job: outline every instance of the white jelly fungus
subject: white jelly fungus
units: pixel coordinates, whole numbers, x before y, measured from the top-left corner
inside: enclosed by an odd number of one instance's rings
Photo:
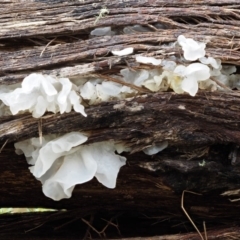
[[[111,29],[111,27],[102,27],[100,28],[95,28],[95,29],[91,31],[90,35],[95,36],[101,36],[114,35],[114,33]]]
[[[111,51],[113,55],[119,56],[123,56],[128,55],[133,53],[133,48],[132,47],[128,47],[130,48],[126,48],[121,50],[113,50]]]
[[[175,68],[174,73],[183,78],[182,83],[181,81],[181,86],[184,91],[189,93],[191,96],[195,96],[198,90],[198,82],[201,81],[207,80],[210,76],[210,71],[209,67],[203,64],[199,63],[192,63],[186,67],[182,65],[179,65]]]
[[[197,95],[198,88],[210,91],[225,90],[215,82],[213,78],[230,88],[240,89],[240,79],[239,74],[235,74],[237,67],[229,65],[222,65],[221,61],[210,56],[205,56],[205,44],[180,35],[177,40],[178,45],[182,47],[184,59],[178,55],[160,59],[138,55],[134,58],[141,68],[141,63],[149,65],[143,69],[125,68],[118,73],[112,75],[112,78],[118,79],[122,84],[93,77],[80,77],[75,79],[61,78],[34,73],[24,78],[22,84],[6,85],[0,85],[0,116],[29,112],[36,118],[42,117],[46,112],[61,113],[69,112],[73,110],[85,116],[84,105],[96,104],[107,101],[135,96],[139,91],[129,86],[133,85],[147,89],[153,92],[172,90],[176,93],[180,94],[185,92],[193,96]],[[15,147],[18,154],[24,153],[27,161],[31,166],[30,170],[35,177],[41,181],[44,194],[50,198],[57,200],[71,197],[75,185],[89,181],[94,177],[107,188],[114,188],[119,170],[126,163],[126,158],[114,152],[130,151],[122,144],[116,144],[112,141],[89,144],[85,144],[88,138],[83,133],[72,132],[62,136],[56,135],[43,136],[41,144],[38,137],[15,143]],[[164,141],[149,146],[142,151],[150,156],[168,147],[168,142]],[[109,26],[92,30],[91,36],[115,35]],[[130,28],[124,28],[124,33],[131,33],[149,31],[146,27],[137,25]],[[133,53],[133,48],[126,48],[120,51],[113,50],[112,54],[122,56]],[[172,43],[163,47],[172,47]]]
[[[43,145],[41,145],[38,138],[34,138],[16,143],[15,144],[16,152],[19,154],[24,153],[29,164],[34,165],[30,167],[31,173],[42,183],[43,193],[48,197],[57,201],[66,198],[70,198],[75,185],[84,183],[89,181],[94,177],[96,177],[98,181],[108,188],[115,188],[117,176],[120,168],[125,164],[126,158],[115,153],[116,150],[121,151],[125,150],[124,146],[115,145],[113,141],[107,141],[80,146],[89,139],[84,134],[77,132],[72,132],[59,137],[55,136],[55,135],[44,137],[43,141]]]
[[[190,38],[186,38],[182,35],[181,34],[178,38],[178,42],[179,44],[182,48],[184,52],[184,57],[185,59],[190,61],[194,61],[205,56],[205,50],[206,44],[201,42],[198,42]]]
[[[161,151],[165,149],[165,147],[166,149],[168,145],[168,141],[162,141],[162,142],[151,145],[151,146],[144,149],[143,152],[148,155],[152,155],[156,154]]]
[[[31,112],[33,117],[38,118],[44,115],[46,111],[55,113],[59,112],[62,113],[71,111],[73,106],[75,111],[80,113],[85,117],[84,107],[81,103],[81,98],[76,92],[76,86],[67,78],[63,78],[57,79],[51,76],[33,73],[26,77],[23,81],[20,87],[13,90],[4,91],[0,91],[0,100],[7,106],[8,106],[12,114],[15,115],[23,111],[27,111]]]
[[[93,104],[98,103],[103,101],[107,101],[111,99],[123,99],[136,91],[127,86],[124,86],[118,83],[107,81],[109,82],[101,82],[94,80],[89,80],[89,81],[84,84],[84,85],[80,87],[80,94],[82,98],[89,101],[89,104]]]
[[[161,64],[161,60],[159,59],[157,59],[153,57],[149,57],[138,55],[137,57],[136,55],[136,60],[137,62],[147,64],[151,63],[152,65],[156,65],[156,66]]]

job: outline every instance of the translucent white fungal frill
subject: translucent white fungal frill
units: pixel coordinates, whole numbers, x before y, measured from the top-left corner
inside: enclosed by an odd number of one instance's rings
[[[202,63],[208,65],[206,64],[210,64],[213,68],[217,69],[221,68],[221,60],[217,59],[215,59],[211,57],[205,58],[207,57],[201,57],[203,58],[199,58],[199,61]]]
[[[163,52],[162,60],[151,57],[137,55],[135,59],[137,63],[150,64],[154,66],[146,66],[142,69],[132,63],[133,58],[129,57],[131,61],[129,67],[120,70],[120,72],[111,71],[112,75],[104,80],[105,75],[99,76],[94,74],[69,80],[68,78],[60,78],[39,74],[31,74],[25,78],[21,84],[5,86],[0,85],[0,116],[29,112],[36,118],[43,116],[46,112],[61,113],[67,113],[73,110],[85,116],[84,107],[81,103],[83,97],[85,105],[89,105],[117,99],[124,99],[137,95],[139,90],[146,88],[153,92],[173,90],[177,94],[186,92],[195,97],[199,88],[210,91],[224,90],[223,84],[232,89],[240,89],[240,75],[234,74],[237,70],[235,66],[221,64],[221,61],[210,56],[205,56],[205,44],[180,35],[177,40],[183,51],[184,59],[173,51],[171,43],[163,44],[159,53]],[[72,132],[61,136],[53,135],[43,136],[41,145],[38,137],[16,143],[15,147],[18,154],[24,153],[32,174],[42,183],[42,188],[45,195],[55,200],[70,198],[75,185],[89,181],[94,177],[107,188],[114,188],[119,170],[126,163],[126,159],[115,152],[130,151],[123,145],[108,141],[90,144],[86,144],[87,136],[78,132]],[[168,141],[163,141],[147,147],[142,151],[149,155],[154,155],[168,146]],[[116,34],[109,27],[95,29],[91,32],[90,37]],[[139,25],[124,29],[124,33],[133,33],[137,31],[145,32],[150,30]],[[112,54],[122,56],[133,53],[133,48],[129,47],[119,51],[112,50]],[[164,55],[164,48],[168,48],[172,51],[166,51]],[[125,105],[121,103],[113,106]],[[107,42],[108,37],[103,40]],[[194,63],[188,61],[195,61]]]
[[[128,55],[133,53],[133,48],[132,47],[128,47],[130,48],[126,48],[121,50],[113,50],[111,51],[113,55],[119,56],[123,56]]]
[[[41,117],[45,112],[62,113],[69,112],[73,110],[80,113],[85,116],[84,107],[81,103],[82,97],[88,105],[119,99],[135,96],[139,92],[132,85],[148,89],[153,92],[164,91],[171,89],[176,93],[180,94],[186,92],[192,96],[196,95],[198,89],[213,91],[225,89],[214,81],[212,81],[213,77],[221,83],[232,89],[236,88],[240,89],[240,82],[238,74],[232,74],[237,71],[235,66],[227,65],[222,65],[220,59],[216,59],[210,56],[205,56],[205,50],[206,44],[194,40],[180,35],[177,40],[183,50],[185,60],[197,61],[193,63],[188,63],[177,55],[164,56],[163,60],[140,55],[135,56],[136,62],[154,65],[145,69],[131,68],[125,68],[120,70],[120,74],[118,73],[111,75],[112,79],[116,79],[123,84],[112,81],[97,78],[94,75],[85,77],[75,77],[72,83],[68,78],[60,78],[39,74],[31,74],[23,80],[22,85],[4,86],[0,86],[0,116],[4,115],[15,114],[27,111],[31,112],[34,117]],[[95,28],[91,34],[99,35],[104,35],[111,31],[111,27]],[[113,54],[120,56],[130,54],[134,51],[131,47],[118,51],[112,51]],[[172,48],[172,43],[166,45],[162,45],[163,48]],[[138,28],[142,29],[142,26],[138,25],[130,28]],[[183,64],[178,63],[183,61]]]
[[[126,158],[116,154],[115,151],[121,149],[123,151],[124,147],[118,145],[116,147],[112,141],[108,141],[90,144],[81,146],[81,144],[87,141],[87,137],[85,135],[78,132],[72,132],[59,137],[54,135],[43,138],[43,145],[41,146],[38,138],[34,138],[16,143],[15,144],[17,154],[24,153],[29,164],[31,164],[30,170],[35,177],[42,182],[43,193],[48,197],[57,201],[66,198],[70,198],[73,190],[76,184],[81,184],[91,180],[95,176],[100,183],[109,188],[115,188],[117,176],[120,168],[125,164]]]
[[[194,61],[205,56],[205,50],[206,44],[201,42],[198,42],[190,38],[186,38],[182,35],[181,34],[178,38],[178,42],[180,46],[181,45],[184,52],[184,57],[185,59],[190,61]]]
[[[136,91],[132,90],[129,86],[124,86],[118,83],[107,81],[108,82],[104,82],[93,80],[94,81],[89,80],[89,81],[84,84],[84,85],[80,87],[80,94],[84,100],[89,100],[89,104],[93,104],[101,102],[110,100],[111,99],[123,99]]]
[[[73,106],[75,111],[80,113],[85,116],[87,115],[84,111],[84,106],[80,104],[81,100],[80,96],[78,96],[75,90],[76,86],[67,78],[60,78],[58,79],[51,76],[39,74],[33,73],[35,74],[31,74],[24,79],[20,87],[11,90],[7,89],[0,92],[0,99],[8,107],[13,115],[23,111],[28,111],[32,113],[33,117],[38,118],[44,115],[45,112],[47,111],[55,113],[59,112],[62,113],[66,112],[70,112]]]
[[[133,25],[135,26],[130,26],[124,27],[123,32],[126,34],[131,34],[139,32],[149,32],[152,30],[148,28],[140,25]]]
[[[90,34],[93,36],[103,36],[110,35],[114,35],[114,33],[115,32],[111,31],[111,27],[102,27],[100,28],[96,28],[93,30],[92,30]]]
[[[123,78],[125,82],[133,84],[137,86],[141,86],[143,83],[143,82],[149,78],[149,71],[145,70],[133,71],[127,68],[126,69],[122,69],[120,72],[123,77]]]
[[[140,63],[148,64],[150,63],[154,65],[159,65],[161,64],[161,60],[159,59],[157,59],[153,57],[148,57],[139,55],[137,56],[136,57],[136,61]]]
[[[199,81],[203,81],[209,79],[210,75],[210,71],[209,67],[203,64],[199,63],[192,63],[186,67],[182,65],[179,65],[175,68],[174,73],[182,77],[183,77],[183,82],[182,80],[181,86],[184,91],[189,93],[191,96],[195,96],[198,90],[198,83]]]
[[[148,155],[152,155],[156,154],[161,151],[165,149],[165,147],[166,149],[168,145],[168,141],[162,141],[162,142],[154,144],[151,146],[144,149],[143,152]]]

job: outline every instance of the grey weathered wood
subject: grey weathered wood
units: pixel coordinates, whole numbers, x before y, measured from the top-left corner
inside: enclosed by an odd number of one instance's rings
[[[52,2],[46,1],[29,1],[27,6],[16,1],[1,1],[0,5],[5,6],[0,9],[0,22],[1,26],[0,33],[1,44],[0,61],[0,84],[8,84],[19,82],[30,73],[39,71],[48,74],[71,77],[83,74],[87,75],[102,70],[108,70],[116,65],[125,65],[127,60],[131,62],[134,57],[127,57],[126,60],[113,57],[109,52],[115,48],[134,47],[135,53],[144,52],[163,58],[169,55],[182,53],[177,47],[165,47],[161,44],[175,42],[178,35],[182,34],[207,43],[207,54],[212,57],[219,58],[224,62],[240,65],[238,48],[240,28],[238,22],[240,17],[237,10],[239,1],[220,1],[216,2],[194,1],[193,6],[187,1],[172,1],[168,4],[163,1],[108,1],[57,1]],[[123,27],[136,24],[140,24],[151,27],[156,23],[163,24],[163,29],[149,28],[150,32],[127,35],[122,34]],[[111,26],[119,31],[118,35],[112,37],[99,37],[87,40],[92,29],[104,26]],[[97,16],[104,5],[110,13],[96,22]],[[204,21],[198,19],[203,17]]]

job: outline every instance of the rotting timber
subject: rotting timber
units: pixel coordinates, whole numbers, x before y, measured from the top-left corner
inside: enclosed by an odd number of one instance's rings
[[[1,192],[0,207],[45,207],[70,210],[65,212],[1,216],[0,237],[11,238],[16,232],[18,239],[27,239],[45,237],[62,239],[91,237],[121,238],[158,235],[158,239],[200,239],[181,209],[181,195],[184,190],[192,191],[200,194],[185,193],[184,206],[202,232],[202,222],[206,222],[209,239],[223,239],[238,238],[240,230],[239,226],[240,190],[240,157],[238,146],[240,142],[240,93],[236,90],[229,92],[200,92],[194,98],[185,94],[179,95],[169,92],[152,94],[143,90],[140,95],[131,99],[104,103],[86,108],[87,119],[74,112],[61,115],[46,114],[41,120],[33,118],[28,114],[0,118],[0,148],[7,142],[0,154],[0,188]],[[149,56],[158,56],[162,58],[181,53],[180,49],[162,44],[174,42],[179,34],[207,42],[207,55],[221,59],[226,64],[240,65],[239,39],[240,7],[238,1],[181,1],[110,1],[29,1],[25,4],[12,0],[0,2],[0,67],[0,84],[10,84],[19,82],[30,73],[39,72],[64,77],[99,74],[107,80],[109,74],[115,73],[125,67],[138,68],[150,66],[140,66],[135,63],[134,56],[119,58],[108,53],[114,48],[134,47],[134,53],[146,52]],[[89,136],[89,143],[113,139],[124,143],[132,147],[132,152],[127,154],[127,165],[122,168],[119,175],[116,189],[112,190],[103,187],[95,180],[76,187],[70,199],[55,202],[42,195],[41,185],[29,172],[25,158],[14,153],[13,142],[33,137],[38,137],[40,120],[42,134],[63,133],[77,130],[87,132]],[[103,26],[110,26],[121,30],[119,35],[87,39],[91,30]],[[169,147],[155,156],[150,157],[142,153],[142,149],[152,144],[168,139]],[[122,27],[136,24],[141,24],[149,27],[153,31],[129,35],[121,34]],[[109,14],[95,23],[96,19],[103,5],[109,10]],[[100,234],[95,232],[89,225],[101,230],[108,224],[108,228]],[[158,30],[154,27],[154,23],[161,23],[165,29]]]

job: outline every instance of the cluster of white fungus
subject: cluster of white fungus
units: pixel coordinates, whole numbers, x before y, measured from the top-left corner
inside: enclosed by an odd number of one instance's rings
[[[113,99],[123,99],[132,94],[136,92],[136,91],[127,86],[122,85],[118,83],[107,81],[103,81],[99,79],[93,79],[95,80],[90,80],[86,82],[83,86],[81,86],[79,90],[80,94],[84,99],[89,101],[89,104],[95,104],[100,102],[107,101]]]
[[[130,48],[126,48],[121,50],[113,50],[111,51],[113,55],[119,56],[123,56],[128,55],[133,53],[133,48],[132,47],[128,47]]]
[[[153,65],[159,65],[161,64],[161,60],[159,60],[153,57],[147,57],[139,55],[140,56],[136,56],[136,61],[140,63],[144,63],[147,64],[151,63]]]
[[[135,95],[139,92],[129,86],[134,85],[138,87],[146,88],[153,92],[172,90],[177,93],[188,93],[192,96],[195,96],[199,88],[212,91],[224,89],[215,82],[218,82],[232,89],[240,89],[239,75],[235,74],[236,67],[222,65],[220,60],[205,56],[205,43],[198,42],[180,35],[176,44],[182,47],[183,57],[172,56],[168,59],[163,60],[140,55],[136,55],[136,62],[153,66],[152,69],[133,70],[129,68],[122,69],[118,75],[113,75],[112,78],[118,79],[122,84],[93,77],[87,78],[80,77],[73,82],[66,78],[60,78],[39,74],[32,74],[26,77],[21,84],[6,86],[0,86],[0,116],[29,112],[36,118],[43,116],[46,112],[61,113],[70,112],[72,109],[86,117],[84,110],[84,102],[90,105],[114,99],[124,99]],[[24,153],[27,160],[31,166],[30,170],[35,177],[41,181],[44,194],[55,200],[71,197],[72,192],[76,184],[84,183],[96,177],[98,181],[108,188],[114,188],[119,170],[125,163],[126,159],[114,152],[130,151],[122,145],[109,141],[90,144],[86,144],[88,137],[78,131],[59,136],[55,135],[44,136],[41,144],[38,137],[15,143],[15,147],[18,154]],[[168,146],[167,140],[148,146],[143,150],[145,154],[154,155]],[[110,27],[95,28],[91,33],[91,37],[115,34]],[[130,47],[120,50],[111,50],[112,55],[125,56],[133,53],[134,49]],[[135,31],[149,31],[146,27],[136,25],[130,28],[124,28],[123,33],[131,34]]]
[[[178,42],[180,46],[181,46],[184,53],[184,58],[187,60],[191,61],[195,61],[200,58],[204,56],[205,56],[205,49],[206,45],[205,43],[197,42],[192,39],[186,38],[182,35],[181,34],[178,38]]]
[[[168,141],[163,141],[159,143],[154,143],[154,144],[144,149],[143,152],[148,155],[152,155],[156,154],[161,151],[165,149],[165,147],[166,149],[168,145]]]
[[[136,89],[130,88],[128,84],[146,88],[153,92],[166,91],[170,88],[177,93],[182,93],[186,92],[193,96],[195,96],[199,88],[212,91],[223,90],[221,84],[231,89],[240,87],[239,75],[233,74],[236,70],[235,66],[222,65],[220,60],[205,56],[205,43],[195,41],[180,35],[176,44],[182,47],[184,58],[173,56],[168,59],[163,60],[140,55],[136,55],[136,62],[153,65],[154,69],[133,70],[129,68],[122,69],[119,75],[113,75],[113,77],[121,80],[123,84],[118,83],[95,78],[88,79],[80,78],[80,80],[73,83],[67,78],[60,78],[39,74],[31,74],[24,79],[21,85],[7,86],[1,86],[0,91],[0,115],[16,114],[27,111],[32,113],[33,117],[37,118],[43,116],[45,112],[62,113],[71,111],[73,109],[85,116],[84,107],[81,101],[83,97],[89,104],[95,104],[104,101],[108,101],[114,99],[122,99],[136,95],[137,93]],[[133,53],[134,49],[130,47],[120,50],[112,50],[111,53],[118,56],[125,56]],[[94,29],[90,34],[105,35],[112,29],[108,27]],[[221,83],[219,86],[214,79]],[[135,29],[141,29],[138,25]],[[124,86],[124,82],[126,82],[128,86]],[[184,64],[179,64],[180,60]]]
[[[186,92],[193,96],[195,96],[199,88],[212,91],[223,90],[221,86],[219,86],[213,78],[217,78],[220,83],[230,88],[239,88],[240,83],[238,74],[232,74],[236,71],[236,67],[232,66],[222,66],[220,60],[209,57],[205,57],[205,43],[195,41],[192,39],[186,38],[182,35],[179,35],[177,43],[182,47],[185,64],[177,64],[174,58],[171,60],[161,60],[150,57],[145,57],[140,55],[136,56],[136,61],[140,63],[156,65],[161,65],[161,67],[158,74],[147,78],[140,84],[143,86],[154,92],[161,91],[165,91],[170,88],[177,93],[182,93]],[[135,75],[140,74],[137,78],[146,78],[146,73],[141,72],[141,70],[134,73]],[[152,69],[146,72],[151,73]],[[136,78],[132,80],[135,82]]]
[[[91,31],[90,35],[93,36],[108,36],[108,35],[110,36],[115,35],[115,32],[111,30],[111,27],[102,27],[100,28],[95,28],[95,29]]]
[[[55,113],[60,112],[61,114],[65,112],[69,112],[73,109],[78,112],[85,116],[84,107],[81,103],[81,98],[76,92],[76,86],[67,78],[61,78],[57,79],[50,76],[39,74],[31,74],[25,78],[22,83],[21,86],[15,89],[8,89],[5,85],[4,87],[6,91],[2,90],[0,92],[0,99],[10,110],[13,115],[17,114],[20,112],[27,111],[31,112],[33,117],[38,118],[44,115],[46,111]]]
[[[15,144],[16,152],[19,154],[24,153],[28,163],[31,165],[30,170],[31,172],[42,184],[43,193],[48,197],[56,201],[65,198],[70,198],[73,190],[76,184],[81,184],[89,181],[94,177],[96,177],[98,181],[108,188],[115,188],[117,176],[120,168],[125,164],[126,158],[115,153],[117,150],[119,154],[125,147],[119,144],[117,145],[110,141],[101,142],[80,146],[87,141],[88,137],[81,133],[77,132],[72,132],[59,137],[52,135],[44,138],[41,145],[38,137],[16,143]]]

